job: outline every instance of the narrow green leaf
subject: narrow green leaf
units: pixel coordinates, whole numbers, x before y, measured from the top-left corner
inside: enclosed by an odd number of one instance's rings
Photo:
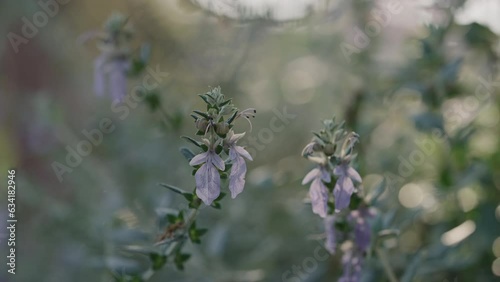
[[[176,266],[179,270],[183,270],[184,268],[184,263],[189,259],[191,255],[189,254],[183,254],[179,252],[180,253],[177,253],[175,257],[174,262]]]
[[[219,202],[216,202],[214,201],[211,206],[212,207],[216,209],[221,209],[221,206]]]
[[[202,236],[208,232],[208,229],[204,228],[200,229],[197,229],[197,232],[198,236]]]
[[[233,100],[231,99],[229,99],[225,101],[220,104],[219,103],[219,107],[222,107],[228,104]]]
[[[192,151],[187,148],[183,147],[179,149],[181,150],[180,151],[185,158],[189,161],[191,161],[191,160],[195,155]]]
[[[233,122],[236,117],[238,113],[238,111],[235,111],[232,115],[228,120],[227,123],[230,124]]]
[[[384,229],[386,230],[379,231],[377,235],[377,241],[380,242],[394,237],[398,237],[399,235],[399,230],[395,229]]]
[[[227,194],[223,192],[221,192],[217,198],[216,197],[215,201],[219,201],[223,199]]]
[[[208,120],[212,119],[211,118],[210,116],[205,113],[200,111],[194,110],[193,112],[207,119]]]
[[[189,202],[193,201],[194,197],[194,195],[190,193],[184,193],[183,195],[187,201],[188,200]]]
[[[151,253],[150,255],[150,259],[152,263],[152,269],[156,271],[157,270],[161,269],[165,264],[167,260],[167,256],[158,254],[156,253]]]
[[[177,216],[176,216],[172,214],[167,214],[166,216],[169,223],[174,224],[177,220]]]
[[[190,142],[196,146],[202,148],[202,143],[199,142],[188,136],[182,136],[180,137]]]
[[[162,183],[158,183],[158,185],[166,188],[178,194],[182,195],[186,193],[188,193],[188,192],[182,189],[169,184]]]
[[[211,103],[208,99],[206,95],[207,94],[199,94],[198,96],[202,99],[203,99],[206,104],[211,105]]]

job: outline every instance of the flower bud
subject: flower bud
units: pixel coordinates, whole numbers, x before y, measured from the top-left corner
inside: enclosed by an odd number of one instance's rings
[[[204,119],[198,119],[195,121],[196,127],[199,131],[204,132],[207,130],[208,122],[208,120]]]
[[[215,125],[215,129],[216,133],[220,136],[225,136],[229,131],[229,125],[225,122],[220,122]]]
[[[324,152],[327,156],[330,156],[334,154],[336,150],[336,145],[331,143],[327,143],[327,145],[326,143],[323,150]]]
[[[313,151],[315,152],[322,151],[322,149],[323,149],[321,144],[317,143],[314,143],[313,147],[312,148]]]

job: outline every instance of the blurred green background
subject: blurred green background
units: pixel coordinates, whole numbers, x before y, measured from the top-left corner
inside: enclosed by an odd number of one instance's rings
[[[2,0],[0,6],[0,117],[1,232],[0,281],[112,281],[111,271],[130,273],[147,268],[148,260],[125,250],[127,246],[150,246],[158,235],[157,216],[169,209],[184,209],[186,201],[156,184],[162,181],[191,191],[195,184],[188,163],[179,152],[180,147],[189,145],[178,137],[196,133],[189,112],[204,107],[199,95],[215,85],[240,108],[255,107],[258,113],[244,141],[255,159],[250,163],[245,191],[236,200],[224,199],[221,210],[203,209],[197,226],[209,228],[200,245],[186,247],[192,255],[183,273],[171,265],[154,276],[150,281],[283,281],[283,274],[313,256],[324,226],[304,202],[308,188],[299,184],[312,165],[299,154],[314,130],[321,129],[321,120],[335,116],[361,135],[356,165],[364,180],[363,191],[369,192],[386,178],[386,189],[376,205],[379,210],[374,229],[399,229],[401,234],[382,243],[400,281],[498,281],[500,274],[500,127],[498,62],[500,23],[500,3],[494,0],[356,1],[272,1],[178,0],[60,1],[58,11],[26,42],[14,47],[8,33],[22,35],[23,17],[32,22],[35,14],[44,10],[37,1]],[[83,44],[77,39],[87,31],[99,29],[114,11],[129,16],[135,30],[134,48],[147,41],[153,47],[150,67],[168,73],[157,89],[161,110],[152,110],[147,101],[127,106],[129,113],[125,118],[111,108],[111,99],[93,94],[93,61],[100,53],[92,41]],[[96,129],[103,118],[110,118],[117,129],[103,137],[103,141],[59,182],[52,163],[65,163],[68,146],[75,148],[85,137],[81,131]],[[17,275],[6,273],[6,254],[7,172],[9,168],[17,168]],[[335,281],[342,270],[338,254],[316,264],[296,281]],[[364,277],[365,281],[388,281],[379,261],[368,259]],[[130,88],[141,83],[140,79],[128,81]]]

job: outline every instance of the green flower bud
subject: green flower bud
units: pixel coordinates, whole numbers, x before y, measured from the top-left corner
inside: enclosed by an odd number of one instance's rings
[[[317,143],[314,143],[313,147],[312,148],[313,151],[315,152],[322,151],[323,148],[321,144]]]
[[[215,129],[216,133],[220,136],[225,136],[229,131],[229,125],[225,122],[220,122],[215,125]]]
[[[328,156],[330,156],[334,154],[336,150],[336,144],[328,143],[324,145],[323,152]]]
[[[199,131],[204,132],[207,130],[208,122],[208,120],[204,119],[198,119],[195,121],[196,127]]]

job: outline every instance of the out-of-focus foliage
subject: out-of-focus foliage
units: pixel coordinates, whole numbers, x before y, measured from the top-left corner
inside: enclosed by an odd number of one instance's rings
[[[239,144],[246,146],[255,161],[249,163],[245,191],[235,200],[222,199],[223,210],[204,209],[199,217],[200,227],[210,227],[200,244],[184,246],[192,257],[181,256],[159,272],[149,281],[282,281],[285,273],[290,281],[334,281],[342,274],[339,255],[320,261],[315,258],[315,248],[322,245],[323,224],[303,201],[308,189],[300,184],[303,175],[313,167],[299,153],[323,118],[333,116],[345,118],[347,126],[360,135],[357,161],[366,194],[380,194],[375,203],[380,211],[371,230],[383,239],[371,243],[381,247],[399,281],[494,281],[500,274],[500,118],[498,64],[498,33],[490,25],[455,20],[470,1],[399,1],[401,10],[389,10],[387,1],[320,1],[290,19],[279,18],[287,10],[258,12],[239,7],[235,15],[217,12],[231,1],[215,1],[211,7],[202,1],[73,1],[58,5],[58,10],[16,51],[7,35],[11,32],[23,37],[23,27],[37,12],[46,11],[35,1],[0,1],[1,56],[0,97],[0,180],[5,183],[7,168],[17,167],[18,269],[15,277],[1,271],[0,281],[113,281],[113,275],[139,273],[164,262],[162,257],[149,257],[141,252],[151,246],[162,231],[161,215],[176,214],[187,205],[184,198],[157,184],[166,182],[178,187],[194,188],[195,183],[188,165],[179,148],[185,146],[182,135],[194,135],[189,109],[203,107],[197,95],[218,84],[236,104],[251,105],[260,110],[252,129]],[[145,84],[143,76],[151,76],[158,86],[137,101],[130,98],[114,106],[109,98],[96,97],[93,90],[93,61],[100,53],[94,45],[76,40],[86,31],[100,29],[108,16],[117,11],[128,16],[136,35],[130,48],[138,55],[144,42],[152,46],[147,68],[138,68],[143,75],[130,77],[128,91]],[[68,155],[105,119],[110,119],[114,127],[75,167],[68,165]],[[363,278],[367,281],[388,281],[382,261],[367,257]],[[1,265],[5,265],[5,197],[0,195]],[[61,183],[53,169],[54,161],[68,166],[71,170],[63,174]],[[342,50],[345,44],[356,47],[351,54]],[[177,271],[175,264],[183,264],[184,271]],[[379,31],[375,32],[373,23],[378,21]],[[2,183],[0,193],[7,195]]]

